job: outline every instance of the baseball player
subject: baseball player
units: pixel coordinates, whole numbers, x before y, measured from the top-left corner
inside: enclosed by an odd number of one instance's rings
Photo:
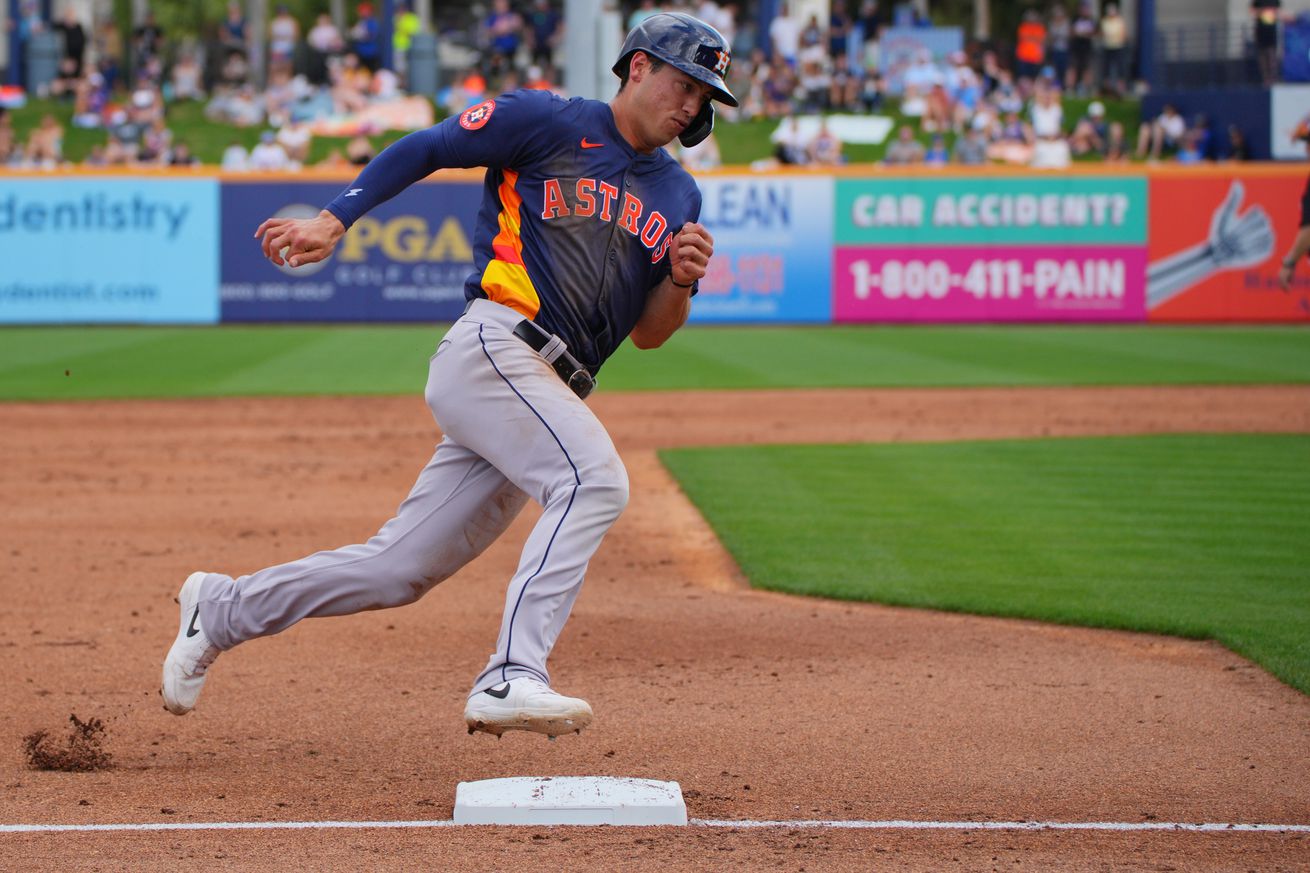
[[[662,13],[647,18],[629,34],[613,69],[622,83],[610,103],[525,90],[501,95],[390,146],[314,219],[268,219],[254,233],[271,262],[296,266],[326,259],[353,223],[373,207],[442,167],[487,167],[475,239],[475,270],[466,283],[467,308],[432,356],[425,397],[444,437],[394,517],[366,543],[320,553],[243,577],[194,572],[180,588],[180,631],[164,663],[162,692],[167,710],[180,715],[193,709],[214,658],[242,642],[283,631],[303,618],[342,615],[412,603],[479,554],[505,530],[529,498],[544,507],[508,587],[496,650],[473,683],[464,714],[469,731],[529,730],[553,736],[585,728],[593,718],[589,703],[554,692],[546,662],[577,597],[589,560],[628,500],[627,474],[607,431],[584,403],[600,367],[627,336],[641,349],[658,347],[682,325],[713,251],[712,237],[698,222],[701,196],[692,178],[661,148],[676,138],[690,147],[713,129],[712,100],[738,105],[725,83],[731,48],[715,29],[688,15]]]

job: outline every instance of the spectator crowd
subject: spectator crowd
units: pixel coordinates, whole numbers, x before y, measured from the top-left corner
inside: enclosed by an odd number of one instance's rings
[[[886,28],[930,24],[901,8],[892,13],[881,0],[834,0],[827,18],[795,16],[785,0],[764,31],[748,24],[737,4],[710,0],[684,5],[639,0],[623,21],[629,29],[658,11],[686,11],[716,26],[735,47],[728,85],[741,100],[739,109],[719,109],[726,119],[784,119],[770,163],[836,165],[846,162],[843,144],[828,120],[800,126],[797,116],[877,115],[895,108],[908,120],[891,134],[885,155],[887,165],[1006,163],[1056,169],[1077,158],[1195,161],[1247,155],[1240,130],[1215,134],[1204,117],[1185,119],[1171,108],[1133,131],[1108,118],[1104,101],[1128,95],[1127,24],[1112,1],[1095,16],[1089,3],[1070,0],[1025,13],[1009,50],[974,45],[939,58],[924,50],[911,58],[883,58]],[[122,35],[111,18],[87,28],[70,6],[50,28],[60,33],[64,56],[48,93],[72,103],[71,125],[105,132],[84,162],[93,166],[190,166],[197,162],[192,150],[167,126],[168,108],[184,101],[202,102],[207,119],[241,128],[261,127],[258,145],[249,151],[235,139],[221,157],[224,169],[289,170],[308,165],[315,128],[327,121],[356,120],[336,128],[354,137],[322,162],[332,166],[365,164],[374,154],[369,135],[406,96],[409,50],[424,24],[403,1],[397,5],[390,53],[382,51],[380,25],[371,2],[358,3],[344,28],[325,13],[305,29],[286,6],[277,6],[260,41],[253,40],[244,4],[231,0],[224,19],[199,38],[171,39],[148,10],[133,31]],[[470,48],[468,65],[433,97],[450,114],[500,92],[523,87],[559,90],[557,64],[563,44],[562,0],[492,0],[482,12],[437,22],[439,31]],[[0,166],[49,167],[62,163],[63,126],[50,115],[21,142],[0,109]],[[692,169],[710,169],[722,162],[713,136],[695,150],[674,150]],[[35,3],[24,2],[25,28],[40,29]],[[1065,116],[1070,97],[1087,108],[1076,117]],[[257,41],[265,53],[253,63],[250,51]]]

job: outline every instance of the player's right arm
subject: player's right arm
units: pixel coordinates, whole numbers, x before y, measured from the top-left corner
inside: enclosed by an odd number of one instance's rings
[[[320,261],[330,256],[351,225],[368,211],[440,169],[460,167],[508,167],[524,157],[534,138],[547,128],[554,111],[554,97],[547,92],[513,92],[484,103],[425,130],[409,134],[382,151],[317,217],[310,219],[268,219],[254,233],[262,242],[263,254],[276,264],[296,266]],[[470,113],[484,112],[470,122]]]

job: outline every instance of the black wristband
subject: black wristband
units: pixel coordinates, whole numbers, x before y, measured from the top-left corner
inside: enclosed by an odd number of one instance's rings
[[[684,289],[689,289],[695,285],[696,281],[695,279],[692,283],[684,284],[678,283],[672,279],[672,277],[670,274],[670,283],[676,287]]]

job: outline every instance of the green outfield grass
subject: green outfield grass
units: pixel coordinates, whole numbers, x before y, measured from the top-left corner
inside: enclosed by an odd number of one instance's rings
[[[800,387],[1298,383],[1310,381],[1310,330],[1302,327],[883,327],[701,327],[685,327],[660,350],[640,352],[626,344],[602,370],[601,390]],[[102,327],[0,328],[0,399],[67,399],[249,395],[388,394],[422,391],[428,360],[445,326],[225,326],[188,328]]]
[[[876,445],[782,446],[666,451],[662,457],[755,586],[792,593],[1214,639],[1261,664],[1290,685],[1310,694],[1310,436],[1182,436]]]

